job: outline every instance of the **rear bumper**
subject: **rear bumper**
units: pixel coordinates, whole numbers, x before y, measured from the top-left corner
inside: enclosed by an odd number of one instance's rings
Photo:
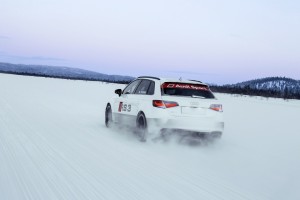
[[[165,128],[160,130],[160,133],[164,136],[171,134],[177,134],[183,136],[192,136],[208,138],[206,137],[209,136],[209,138],[220,138],[222,136],[223,132],[219,131],[206,132],[202,132],[196,131],[198,132],[192,131],[191,131],[184,129],[165,129]]]
[[[148,119],[148,130],[152,132],[158,132],[163,129],[168,130],[174,130],[180,132],[180,131],[191,132],[203,133],[212,134],[218,134],[223,132],[224,128],[224,121],[220,118],[205,117],[201,118],[199,117],[195,118],[177,117],[173,117],[175,118],[167,119]]]

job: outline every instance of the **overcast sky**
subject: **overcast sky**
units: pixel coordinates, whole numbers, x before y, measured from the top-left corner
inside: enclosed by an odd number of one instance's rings
[[[151,75],[169,77],[179,77],[197,79],[210,83],[233,83],[241,81],[269,76],[283,76],[300,79],[300,0],[294,0],[205,0],[89,0],[1,0],[0,9],[0,62],[53,65],[76,67],[111,74],[130,75],[134,76],[143,75]]]

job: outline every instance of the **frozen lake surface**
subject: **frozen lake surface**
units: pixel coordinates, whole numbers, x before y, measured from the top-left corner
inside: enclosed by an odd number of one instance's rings
[[[269,99],[258,97],[245,97],[220,94],[215,94],[223,103],[225,118],[225,131],[221,140],[210,144],[203,143],[192,145],[173,141],[165,143],[148,141],[144,143],[139,142],[135,136],[129,132],[108,130],[104,124],[104,111],[107,100],[115,95],[114,90],[125,86],[121,85],[91,82],[31,77],[0,74],[0,199],[7,200],[87,199],[146,200],[160,199],[185,200],[212,200],[216,199],[237,200],[249,199],[258,200],[296,200],[300,198],[300,101],[295,100]]]

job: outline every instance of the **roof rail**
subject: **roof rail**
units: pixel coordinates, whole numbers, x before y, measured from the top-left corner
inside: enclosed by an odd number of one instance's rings
[[[151,76],[141,76],[137,78],[149,78],[153,79],[160,80],[160,78]]]
[[[190,80],[188,81],[200,82],[198,83],[203,83],[203,82],[196,80]]]

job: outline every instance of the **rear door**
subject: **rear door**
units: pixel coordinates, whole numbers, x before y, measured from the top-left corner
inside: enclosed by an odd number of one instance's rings
[[[135,126],[136,124],[136,119],[139,112],[142,111],[145,113],[152,105],[152,96],[150,96],[154,94],[155,82],[147,79],[142,79],[144,80],[138,80],[134,82],[126,88],[124,90],[119,102],[117,103],[119,120],[121,123],[126,124],[130,126]]]
[[[131,113],[136,117],[140,111],[143,111],[147,118],[147,114],[150,109],[151,108],[153,107],[152,103],[154,92],[155,86],[155,82],[151,80],[145,79],[140,83],[140,84],[135,92],[134,96],[133,94],[132,104],[135,105],[134,110],[135,111]]]
[[[132,115],[133,110],[135,105],[132,105],[132,96],[134,93],[139,84],[140,84],[141,80],[138,79],[129,84],[123,91],[120,97],[115,99],[114,106],[114,120],[118,123],[130,123],[130,118]]]

